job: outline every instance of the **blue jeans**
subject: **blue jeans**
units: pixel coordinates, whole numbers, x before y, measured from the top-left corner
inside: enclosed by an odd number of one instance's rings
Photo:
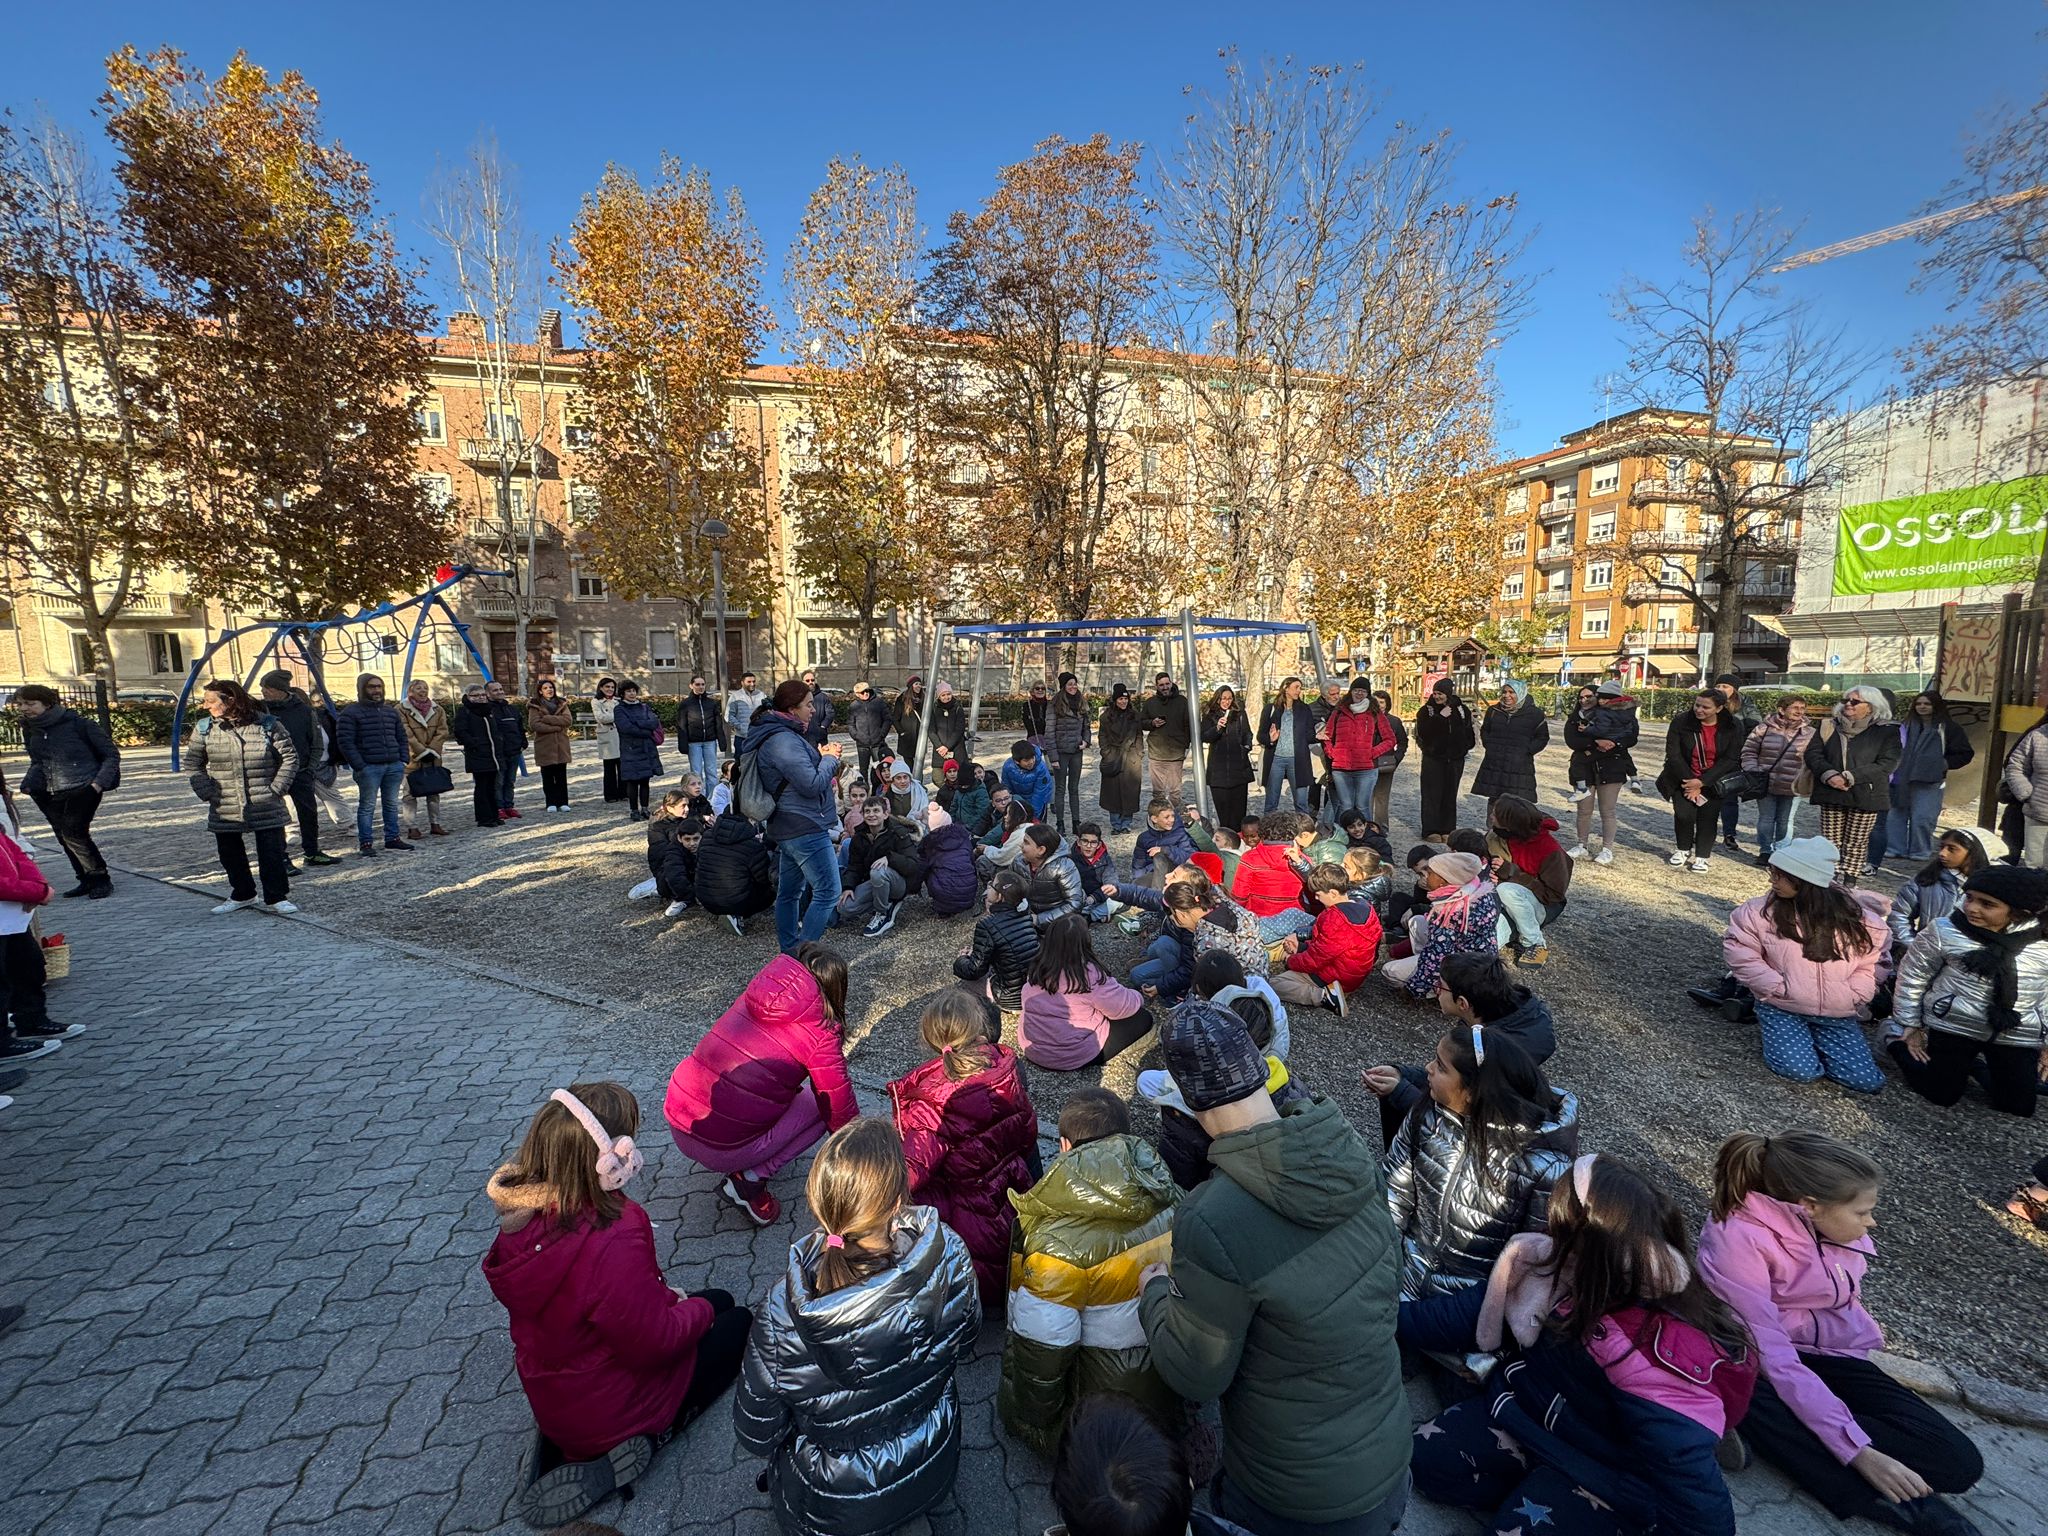
[[[1757,839],[1759,855],[1767,859],[1774,850],[1792,836],[1799,799],[1792,795],[1768,794],[1757,801]]]
[[[520,753],[515,768],[506,768],[500,772],[498,782],[499,804],[501,809],[509,809],[514,806],[517,777],[524,776],[526,769],[524,755]]]
[[[1292,755],[1275,755],[1266,779],[1263,812],[1270,813],[1278,807],[1280,796],[1280,783],[1287,780],[1291,790],[1295,809],[1305,813],[1308,805],[1308,784],[1297,774]]]
[[[1762,1052],[1766,1066],[1776,1075],[1804,1083],[1826,1077],[1862,1093],[1877,1093],[1884,1085],[1883,1075],[1875,1061],[1859,1021],[1853,1017],[1829,1019],[1796,1015],[1759,1001],[1756,1006],[1762,1037]]]
[[[358,792],[357,827],[359,844],[372,842],[378,804],[381,798],[384,837],[387,842],[399,840],[401,835],[399,802],[407,768],[403,762],[392,762],[351,770]]]
[[[1941,814],[1945,785],[1941,780],[1932,783],[1892,784],[1890,809],[1872,836],[1871,861],[1873,865],[1888,854],[1922,862],[1932,857],[1934,833]]]
[[[719,761],[719,745],[714,741],[690,741],[687,745],[690,770],[703,780],[706,794],[717,781],[717,773]]]
[[[1355,808],[1370,817],[1373,792],[1379,776],[1379,769],[1364,770],[1332,770],[1330,777],[1331,791],[1340,818],[1344,811]]]
[[[779,946],[784,953],[793,952],[799,943],[818,940],[831,920],[842,888],[838,861],[828,833],[819,829],[784,841],[778,845],[778,880],[775,910]]]
[[[1738,795],[1730,794],[1723,800],[1720,816],[1723,839],[1731,839],[1735,837],[1739,827],[1742,801]]]
[[[1496,895],[1503,915],[1511,926],[1515,938],[1525,949],[1543,947],[1545,943],[1543,928],[1545,913],[1543,904],[1532,890],[1518,883],[1504,880],[1496,888]]]
[[[1146,958],[1135,965],[1131,973],[1131,986],[1141,989],[1148,986],[1157,988],[1161,986],[1165,977],[1181,964],[1182,952],[1179,942],[1171,936],[1163,934],[1153,939],[1146,952]],[[1160,1001],[1174,1001],[1177,999],[1161,997]]]

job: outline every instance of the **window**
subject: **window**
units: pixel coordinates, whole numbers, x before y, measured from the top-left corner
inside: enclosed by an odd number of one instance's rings
[[[1148,487],[1159,475],[1159,453],[1157,447],[1148,445],[1141,452],[1141,482]]]
[[[605,599],[609,594],[607,585],[601,577],[586,571],[578,564],[572,564],[574,598],[581,600]]]
[[[1542,638],[1542,643],[1549,646],[1558,646],[1564,643],[1566,632],[1565,619],[1561,616],[1553,616],[1550,624]]]
[[[1547,579],[1546,592],[1553,594],[1569,594],[1571,590],[1571,572],[1568,567],[1551,573]]]
[[[150,670],[157,674],[183,674],[186,666],[180,637],[173,633],[151,631],[146,633],[150,659]]]
[[[71,641],[73,668],[74,673],[83,675],[95,672],[97,668],[97,660],[95,650],[89,636],[74,631],[70,637]]]
[[[1592,561],[1587,568],[1585,585],[1587,590],[1606,590],[1612,587],[1613,566],[1611,561]]]
[[[1672,484],[1681,486],[1686,480],[1686,462],[1683,455],[1674,454],[1665,456],[1665,479]]]
[[[435,637],[435,667],[441,674],[458,674],[471,670],[472,662],[466,647],[458,636],[444,635]]]
[[[1619,463],[1611,463],[1606,465],[1596,466],[1591,471],[1590,494],[1594,496],[1613,494],[1618,491],[1619,475]]]
[[[719,451],[728,450],[733,446],[733,436],[729,430],[716,430],[706,434],[704,440],[706,448]]]
[[[648,649],[650,669],[654,671],[676,671],[679,666],[678,636],[675,628],[653,628],[648,631]]]
[[[595,430],[588,422],[573,418],[565,419],[562,431],[564,448],[571,450],[586,450],[595,444]]]
[[[1677,610],[1669,607],[1661,607],[1656,611],[1655,626],[1658,636],[1668,636],[1676,633],[1679,628]]]
[[[608,629],[579,629],[577,633],[579,653],[583,667],[602,668],[610,665],[609,655],[610,651]]]
[[[832,638],[829,634],[813,634],[806,635],[805,652],[807,665],[813,667],[831,666],[833,649]]]
[[[490,439],[501,442],[519,443],[523,438],[523,425],[519,412],[512,408],[501,411],[493,407],[486,409],[486,433]]]
[[[570,482],[566,493],[567,519],[571,525],[586,523],[595,517],[599,509],[598,489],[594,486]]]
[[[1551,538],[1545,548],[1549,551],[1570,551],[1573,547],[1573,532],[1570,526],[1566,524],[1555,527],[1552,531]]]
[[[1526,515],[1529,493],[1529,486],[1526,482],[1515,485],[1508,490],[1506,501],[1506,512],[1510,515]]]
[[[1666,536],[1673,537],[1683,536],[1686,531],[1686,512],[1682,507],[1666,506],[1664,514],[1663,531]]]
[[[1523,598],[1525,589],[1525,578],[1520,572],[1507,578],[1503,586],[1501,595],[1504,601],[1518,601]]]
[[[1086,654],[1087,665],[1095,666],[1107,665],[1109,658],[1108,645],[1092,644],[1087,647]]]
[[[1616,515],[1612,510],[1589,518],[1587,534],[1590,542],[1599,543],[1611,541],[1614,537],[1616,529]]]
[[[1522,556],[1526,554],[1527,546],[1527,530],[1518,530],[1507,535],[1503,542],[1503,553],[1509,556]]]
[[[445,512],[452,500],[452,483],[449,476],[437,474],[425,474],[415,477],[425,494],[429,505]]]
[[[1558,505],[1557,509],[1561,510],[1574,504],[1576,499],[1576,476],[1570,476],[1552,482],[1551,487],[1552,498]]]
[[[45,381],[42,394],[45,405],[51,410],[57,412],[67,412],[71,407],[73,397],[71,391],[61,377],[53,376]]]
[[[445,443],[445,422],[442,403],[437,397],[419,405],[415,411],[416,426],[421,440],[428,443]]]
[[[1609,634],[1610,620],[1610,610],[1605,607],[1594,609],[1590,608],[1583,611],[1581,618],[1581,638],[1604,638]]]

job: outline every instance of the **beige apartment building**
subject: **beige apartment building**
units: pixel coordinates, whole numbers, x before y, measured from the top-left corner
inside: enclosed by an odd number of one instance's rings
[[[1703,418],[1680,412],[1641,410],[1565,434],[1554,449],[1501,465],[1498,619],[1550,617],[1532,673],[1537,680],[1592,680],[1620,665],[1634,679],[1686,683],[1699,677],[1702,649],[1700,618],[1693,603],[1666,584],[1689,588],[1703,552],[1711,548],[1715,532],[1682,456],[1656,457],[1643,442],[1653,430],[1662,439]],[[1788,644],[1777,620],[1792,600],[1799,527],[1796,514],[1765,532],[1742,572],[1745,618],[1737,640],[1736,670],[1748,678],[1783,672]],[[1769,476],[1782,455],[1775,445],[1758,439],[1749,474]]]

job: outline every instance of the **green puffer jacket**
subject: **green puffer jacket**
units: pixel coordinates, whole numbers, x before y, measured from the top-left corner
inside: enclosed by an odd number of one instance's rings
[[[1136,1399],[1166,1424],[1177,1423],[1183,1405],[1153,1370],[1137,1301],[1141,1268],[1169,1257],[1174,1208],[1181,1195],[1155,1148],[1131,1135],[1115,1135],[1079,1146],[1059,1156],[1033,1190],[1009,1196],[1016,1209],[1010,1265],[1007,1335],[997,1402],[1003,1423],[1014,1436],[1051,1456],[1072,1408],[1085,1396],[1114,1391]]]
[[[1286,1107],[1279,1120],[1216,1138],[1207,1153],[1218,1174],[1187,1195],[1177,1212],[1171,1273],[1145,1286],[1140,1308],[1155,1367],[1167,1385],[1191,1400],[1222,1399],[1224,1469],[1247,1496],[1289,1520],[1320,1524],[1356,1517],[1373,1509],[1400,1486],[1408,1467],[1412,1426],[1395,1343],[1400,1246],[1386,1207],[1379,1164],[1334,1103],[1317,1096]]]

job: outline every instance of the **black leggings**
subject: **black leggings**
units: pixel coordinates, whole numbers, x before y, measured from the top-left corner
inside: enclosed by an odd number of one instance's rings
[[[619,759],[615,757],[607,757],[602,760],[602,799],[607,802],[618,802],[625,798],[619,774]]]
[[[649,805],[649,788],[651,780],[643,779],[622,780],[622,788],[630,812],[646,812]]]
[[[2035,1047],[1991,1044],[1949,1032],[1930,1029],[1926,1036],[1929,1061],[1922,1063],[1912,1058],[1900,1041],[1894,1041],[1889,1050],[1908,1087],[1931,1103],[1946,1107],[1960,1102],[1979,1053],[1985,1056],[1989,1071],[1987,1089],[1992,1108],[2023,1117],[2033,1117],[2038,1096],[2038,1052]]]
[[[551,807],[568,805],[567,763],[542,765],[540,769],[545,804]]]
[[[739,1375],[753,1320],[751,1310],[737,1305],[732,1295],[719,1289],[691,1293],[693,1298],[708,1301],[716,1314],[707,1332],[698,1340],[691,1379],[670,1429],[661,1438],[661,1443],[684,1431],[693,1420],[718,1399]]]
[[[1148,1008],[1141,1007],[1138,1012],[1125,1018],[1110,1020],[1102,1049],[1088,1065],[1101,1066],[1141,1039],[1154,1028],[1154,1021]]]
[[[1217,828],[1227,828],[1235,833],[1246,819],[1249,785],[1225,786],[1209,785]]]
[[[1715,845],[1718,821],[1723,801],[1710,797],[1697,807],[1681,793],[1672,801],[1675,831],[1674,846],[1676,851],[1689,852],[1697,859],[1709,858]]]

